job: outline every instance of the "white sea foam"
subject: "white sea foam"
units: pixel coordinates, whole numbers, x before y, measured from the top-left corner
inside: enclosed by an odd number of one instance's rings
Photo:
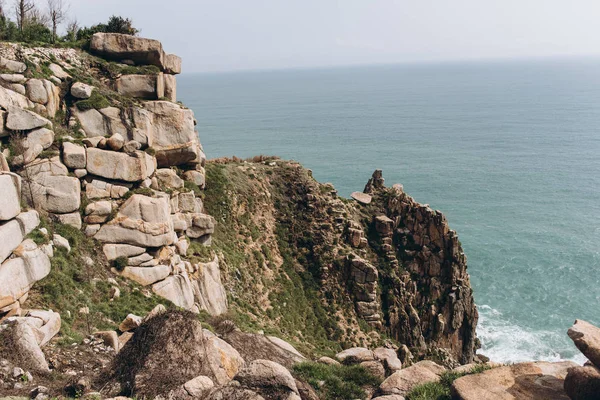
[[[510,323],[500,312],[487,305],[479,305],[479,321],[477,329],[477,334],[483,346],[478,352],[488,357],[494,362],[511,363],[529,361],[553,361],[570,360],[581,364],[585,363],[586,358],[569,344],[569,340],[565,332],[563,337],[557,332],[527,329]]]

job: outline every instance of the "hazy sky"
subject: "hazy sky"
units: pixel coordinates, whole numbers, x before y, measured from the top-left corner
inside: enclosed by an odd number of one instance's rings
[[[184,72],[216,71],[404,62],[411,61],[452,60],[570,55],[600,55],[600,0],[264,0],[70,0],[72,13],[84,26],[106,20],[113,14],[131,17],[143,36],[161,39],[167,51],[183,56]]]

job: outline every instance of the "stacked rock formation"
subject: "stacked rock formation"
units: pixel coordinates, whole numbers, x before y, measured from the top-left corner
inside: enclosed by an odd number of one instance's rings
[[[220,278],[218,258],[210,263],[192,263],[185,259],[191,239],[210,246],[215,220],[206,214],[198,191],[205,186],[204,169],[205,157],[195,128],[196,122],[192,111],[176,103],[176,74],[181,73],[181,58],[164,52],[159,41],[126,35],[97,33],[92,37],[90,52],[117,64],[122,71],[134,71],[107,81],[101,74],[78,81],[72,77],[90,75],[106,62],[76,50],[22,48],[13,44],[3,44],[0,49],[0,77],[0,138],[5,146],[0,160],[7,189],[1,204],[10,204],[3,212],[6,216],[3,228],[10,240],[5,243],[5,259],[38,224],[37,211],[19,214],[9,210],[20,208],[20,202],[61,223],[72,225],[102,243],[107,260],[114,264],[115,272],[131,279],[185,309],[220,314],[227,310],[226,296]],[[48,273],[50,265],[46,258],[43,263],[21,267],[32,269],[31,273],[22,273],[11,267],[2,268],[3,279],[23,278],[18,288],[0,285],[0,317],[8,315],[7,310],[22,302],[29,287]],[[45,79],[35,78],[28,65],[47,65],[52,74]],[[28,242],[23,247],[26,255],[41,252]],[[20,257],[10,263],[40,261],[34,256]]]
[[[564,384],[565,391],[572,400],[591,400],[600,398],[600,328],[582,320],[576,320],[573,326],[568,330],[568,334],[578,349],[587,357],[588,361],[582,366],[575,366],[569,369]]]

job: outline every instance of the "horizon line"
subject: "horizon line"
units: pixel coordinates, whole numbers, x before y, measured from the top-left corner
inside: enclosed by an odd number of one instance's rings
[[[527,56],[499,57],[466,58],[454,59],[431,59],[411,60],[392,62],[384,62],[340,64],[329,64],[306,66],[273,67],[257,68],[247,68],[182,72],[182,75],[189,74],[200,74],[213,75],[243,73],[280,72],[281,71],[299,71],[322,70],[344,68],[379,67],[418,65],[428,66],[446,64],[476,64],[494,62],[508,62],[533,61],[575,59],[600,59],[600,54],[583,53],[579,54],[567,54]]]

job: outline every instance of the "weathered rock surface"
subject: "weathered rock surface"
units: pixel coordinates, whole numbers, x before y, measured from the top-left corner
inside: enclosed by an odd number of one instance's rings
[[[63,142],[63,156],[62,160],[67,167],[74,169],[82,169],[86,168],[86,163],[87,159],[85,147],[69,142]]]
[[[128,199],[121,207],[115,218],[103,226],[95,236],[97,240],[108,243],[126,244],[143,247],[159,247],[173,244],[177,238],[174,232],[170,217],[168,200],[161,198],[153,198],[142,195],[136,194]]]
[[[358,347],[347,349],[337,354],[336,354],[335,358],[342,363],[350,365],[351,364],[357,364],[366,361],[371,361],[375,360],[374,353],[370,350],[366,348]]]
[[[411,390],[418,385],[430,382],[436,382],[440,380],[440,375],[446,369],[430,361],[421,361],[409,367],[396,372],[387,378],[380,386],[380,390],[382,394],[395,394],[404,396]]]
[[[92,52],[104,58],[120,61],[125,60],[131,60],[137,64],[142,65],[154,65],[164,70],[164,52],[161,43],[157,40],[143,38],[135,36],[113,33],[97,33],[92,36],[90,47]]]
[[[35,210],[19,214],[15,219],[0,225],[0,263],[7,259],[10,255],[22,242],[27,235],[39,225],[39,215]]]
[[[255,360],[242,367],[234,379],[239,382],[244,387],[252,390],[268,398],[278,398],[285,399],[290,392],[299,394],[295,381],[291,374],[286,368],[279,364],[268,360]]]
[[[109,179],[120,180],[128,182],[140,182],[152,175],[156,166],[154,158],[148,154],[140,151],[132,154],[121,153],[93,148],[87,148],[87,164],[86,169],[91,174]]]
[[[119,274],[134,281],[143,286],[147,286],[163,280],[169,276],[171,272],[171,267],[166,265],[159,265],[152,267],[125,267]],[[166,294],[172,297],[168,298],[168,299],[174,302],[176,301],[181,304],[185,304],[189,306],[187,292],[177,291],[171,288],[168,282],[163,285],[165,286],[160,285],[157,289],[161,295]],[[184,299],[180,301],[180,297]]]
[[[573,326],[567,331],[568,335],[573,341],[576,346],[596,367],[600,367],[600,328],[596,327],[588,322],[581,320],[576,320]]]
[[[219,315],[227,312],[228,305],[227,300],[227,295],[224,287],[221,281],[221,277],[218,258],[216,257],[212,262],[199,264],[198,277],[194,282],[194,291],[201,309],[206,311],[212,315]]]
[[[153,285],[152,288],[153,292],[162,297],[170,301],[177,306],[189,310],[193,309],[194,305],[194,296],[191,282],[187,274],[168,276],[167,278]]]
[[[115,83],[116,90],[120,95],[149,100],[157,100],[165,97],[165,90],[163,74],[158,74],[156,75],[124,75],[118,78]]]
[[[360,203],[365,204],[370,204],[372,200],[372,197],[368,194],[361,192],[353,192],[352,194],[351,192],[351,197]]]
[[[7,326],[0,327],[0,336],[7,339],[6,341],[10,343],[11,349],[4,349],[2,356],[13,359],[13,361],[26,368],[35,372],[47,372],[49,368],[43,353],[40,348],[35,334],[32,328],[26,321],[18,320],[13,322],[9,322]]]
[[[27,165],[19,173],[23,179],[22,192],[22,196],[26,203],[34,208],[39,207],[44,210],[52,213],[63,214],[70,213],[79,209],[80,203],[80,181],[75,177],[67,176],[68,170],[56,156],[55,158],[49,159],[37,160],[32,163]]]
[[[206,359],[215,377],[211,377],[216,384],[222,385],[230,381],[238,372],[240,368],[244,365],[245,361],[235,348],[209,331],[204,329],[204,335],[206,339],[205,344],[205,349]]]
[[[193,379],[192,379],[184,384],[184,389],[188,394],[194,398],[199,398],[201,399],[208,395],[214,387],[214,383],[209,377],[205,376],[199,376]]]
[[[571,400],[596,400],[600,399],[600,370],[592,365],[587,366],[580,366],[572,367],[567,370],[567,375],[564,381],[564,389],[566,393]]]
[[[224,340],[235,348],[241,355],[246,362],[263,359],[272,361],[282,365],[290,369],[294,364],[306,361],[306,358],[301,354],[290,344],[278,338],[259,334],[247,333],[238,330],[234,330],[223,335]]]
[[[495,368],[483,372],[479,374],[468,375],[454,381],[452,388],[453,398],[464,400],[477,400],[484,399],[497,400],[524,399],[540,400],[545,399],[567,400],[568,398],[563,389],[563,383],[569,368],[577,366],[574,362],[560,362],[556,363],[542,362],[530,362]]]
[[[15,302],[28,292],[33,284],[48,275],[51,267],[49,257],[32,241],[27,239],[17,247],[14,251],[16,258],[12,258],[4,262],[0,265],[0,282],[11,282],[11,285],[0,285],[0,308]]]
[[[72,85],[71,90],[71,94],[75,97],[79,99],[86,99],[90,97],[94,89],[94,87],[81,82],[77,82]]]
[[[48,119],[44,118],[37,114],[17,106],[7,107],[8,115],[6,121],[6,128],[7,128],[13,131],[27,131],[46,126],[52,126],[52,123]]]
[[[2,205],[0,208],[0,221],[10,220],[19,214],[21,209],[20,203],[21,197],[21,177],[15,174],[7,172],[0,172],[0,196],[0,204]],[[0,262],[3,260],[0,252]],[[0,225],[0,231],[3,229]]]

